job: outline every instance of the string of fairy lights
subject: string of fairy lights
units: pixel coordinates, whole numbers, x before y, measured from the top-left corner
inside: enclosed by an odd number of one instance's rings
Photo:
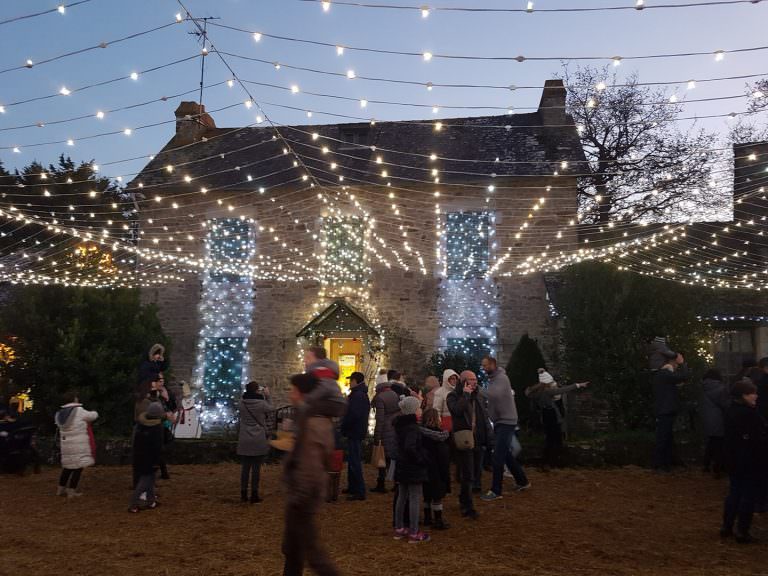
[[[157,72],[215,56],[225,74],[203,86],[211,90],[241,90],[246,99],[228,95],[225,104],[203,113],[90,134],[74,130],[70,137],[0,143],[0,150],[14,154],[47,147],[73,147],[85,140],[140,136],[144,130],[178,123],[201,124],[205,115],[241,110],[247,119],[239,129],[211,129],[204,137],[132,158],[101,159],[92,172],[117,184],[122,200],[105,205],[100,193],[74,188],[90,180],[50,183],[42,165],[38,183],[30,176],[0,186],[1,279],[20,284],[34,283],[97,287],[156,286],[202,278],[196,380],[206,383],[206,426],[232,420],[233,382],[246,377],[250,362],[247,343],[253,331],[253,285],[258,280],[318,283],[317,296],[307,319],[317,316],[336,298],[344,298],[363,312],[381,335],[376,345],[384,348],[389,331],[371,291],[381,270],[396,270],[440,279],[437,305],[441,346],[469,353],[496,351],[504,277],[556,270],[586,259],[600,260],[630,271],[708,287],[768,289],[766,262],[752,248],[765,247],[765,219],[748,216],[766,208],[762,175],[752,175],[749,192],[736,199],[741,208],[730,221],[655,225],[652,221],[580,223],[574,197],[579,177],[596,174],[581,155],[526,158],[479,153],[470,158],[448,152],[450,139],[473,132],[495,139],[546,129],[578,130],[566,120],[543,125],[532,121],[535,112],[564,112],[562,107],[502,106],[462,99],[462,104],[438,104],[446,90],[533,91],[542,87],[420,80],[366,74],[363,68],[323,69],[220,49],[203,29],[202,48],[187,56],[103,80],[60,86],[58,91],[0,104],[2,120],[13,118],[18,107],[77,95],[100,86],[133,82]],[[710,57],[716,65],[739,54],[764,52],[768,46],[622,55],[491,55],[371,46],[287,36],[213,21],[207,24],[218,34],[249,34],[255,43],[282,42],[328,50],[329,60],[356,53],[418,61],[427,66],[433,61],[594,61],[616,66],[640,60]],[[761,78],[763,74],[720,75],[705,78],[636,84],[673,89],[664,100],[647,104],[681,107],[732,100],[738,107],[767,95],[726,90],[712,97],[683,98],[701,84],[718,85]],[[197,92],[197,88],[163,96],[45,121],[0,126],[0,134],[70,124],[78,127],[120,112],[176,100]],[[287,83],[250,79],[233,68],[234,61],[290,69],[302,74],[337,77],[346,87],[338,90],[312,90],[300,80]],[[25,62],[0,71],[4,74],[57,62],[186,23],[200,31],[200,20],[183,8],[170,22],[104,43]],[[631,6],[547,8],[526,4],[497,11],[537,13],[659,9],[757,3],[735,0],[668,5],[640,2]],[[281,123],[275,110],[353,121],[352,131]],[[417,99],[387,99],[360,86],[405,84],[438,96],[432,105]],[[356,134],[420,129],[429,134],[416,145],[359,140]],[[386,107],[424,109],[430,120],[383,122],[370,116]],[[421,19],[448,12],[494,13],[484,7],[388,6],[382,8],[419,11]],[[441,115],[451,110],[502,112],[494,122],[474,123]],[[736,110],[731,114],[678,116],[675,122],[705,118],[753,118],[760,113]],[[712,190],[726,190],[732,167],[712,170]],[[151,162],[137,174],[105,174],[144,157]],[[382,9],[369,3],[320,2],[324,13],[336,7]],[[602,82],[594,86],[594,106],[601,106],[601,93],[627,85]],[[255,88],[280,92],[277,102],[251,93]],[[326,100],[350,107],[349,114],[323,109]],[[729,149],[717,145],[700,153],[726,155]]]

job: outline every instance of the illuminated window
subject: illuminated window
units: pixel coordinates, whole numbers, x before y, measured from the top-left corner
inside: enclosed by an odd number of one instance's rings
[[[489,266],[489,214],[485,212],[452,212],[447,214],[446,229],[447,274],[449,279],[459,279],[482,278],[487,273]]]
[[[365,223],[360,219],[352,217],[343,219],[327,219],[323,224],[323,244],[325,248],[325,258],[323,266],[323,274],[329,282],[358,284],[365,282],[370,272],[365,252]]]
[[[205,339],[203,383],[207,399],[214,402],[220,401],[231,402],[240,394],[242,387],[244,356],[247,339],[236,337],[210,337]]]
[[[467,357],[479,360],[484,356],[491,354],[490,342],[490,338],[447,338],[447,346],[448,350],[462,354]]]
[[[252,250],[250,244],[251,223],[237,218],[211,220],[209,224],[210,228],[207,241],[209,258],[215,262],[215,268],[210,271],[210,278],[215,282],[243,282],[246,278],[226,269],[229,266],[237,268],[248,262]]]

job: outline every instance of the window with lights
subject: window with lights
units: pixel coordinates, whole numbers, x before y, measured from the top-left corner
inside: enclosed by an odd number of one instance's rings
[[[447,338],[447,349],[454,352],[459,353],[469,358],[479,360],[487,355],[491,355],[491,343],[490,338],[478,337],[479,338],[465,337],[459,338]]]
[[[343,219],[333,218],[326,219],[323,223],[323,246],[325,250],[325,254],[323,275],[328,282],[340,284],[363,284],[371,273],[365,251],[365,240],[366,228],[363,220],[356,217],[348,217]]]
[[[210,279],[216,282],[228,281],[233,282],[242,282],[246,278],[236,273],[228,272],[222,269],[228,266],[236,266],[241,265],[250,259],[250,236],[252,227],[248,221],[237,218],[230,218],[226,219],[215,219],[210,221],[210,229],[207,241],[209,257],[218,265],[209,272]]]
[[[469,212],[451,212],[447,213],[445,230],[446,242],[447,274],[449,279],[462,279],[483,278],[488,271],[490,252],[489,242],[490,228],[490,217],[489,212],[471,211]]]

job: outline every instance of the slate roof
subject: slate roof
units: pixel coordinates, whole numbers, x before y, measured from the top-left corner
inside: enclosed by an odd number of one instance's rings
[[[453,183],[488,181],[488,174],[494,173],[499,176],[550,175],[565,161],[576,163],[584,160],[577,131],[568,117],[556,125],[546,125],[541,111],[526,114],[440,119],[444,128],[435,131],[435,119],[414,121],[290,126],[278,127],[281,133],[316,178],[328,185],[338,185],[338,175],[343,175],[349,185],[360,179],[386,185],[381,173],[385,169],[394,185],[417,186],[419,181],[433,182],[431,169],[439,168],[441,181]],[[247,127],[243,128],[207,128],[204,133],[204,141],[181,147],[174,137],[133,181],[155,186],[177,185],[180,179],[189,174],[200,186],[252,190],[259,186],[272,187],[299,178],[305,172],[293,166],[294,156],[283,154],[284,143],[273,138],[274,130],[270,127]],[[176,167],[172,174],[163,169],[168,163]],[[330,169],[331,161],[339,164],[336,172]],[[322,154],[321,147],[328,147],[330,153]],[[429,160],[432,153],[440,157],[435,161]],[[382,156],[383,164],[376,164],[377,156]]]

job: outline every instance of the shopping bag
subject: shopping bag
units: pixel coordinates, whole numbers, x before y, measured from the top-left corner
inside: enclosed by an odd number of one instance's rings
[[[384,448],[382,443],[380,441],[374,445],[371,460],[371,464],[378,468],[386,468],[386,456]]]

